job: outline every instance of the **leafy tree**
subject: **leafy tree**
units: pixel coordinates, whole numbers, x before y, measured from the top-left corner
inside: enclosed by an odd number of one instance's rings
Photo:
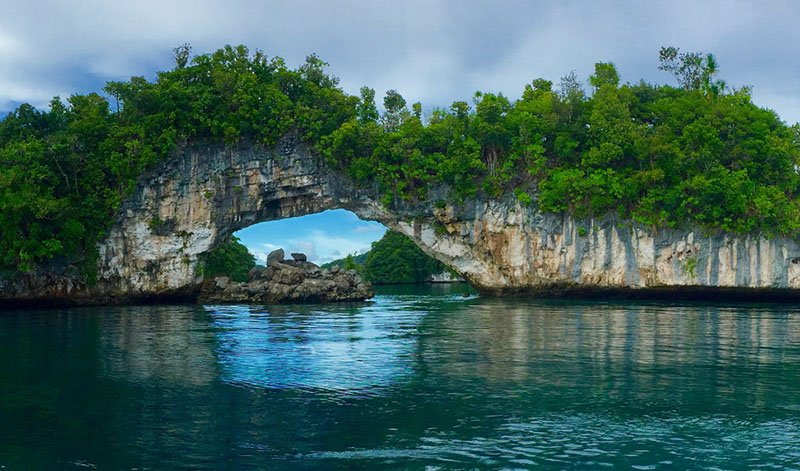
[[[481,145],[482,159],[485,163],[489,177],[497,177],[505,158],[510,142],[509,136],[504,127],[506,115],[511,108],[509,100],[501,94],[482,93],[477,92],[475,98],[476,107],[474,128],[476,141]],[[497,191],[496,187],[493,193]]]
[[[176,64],[177,68],[184,68],[188,64],[191,54],[191,46],[189,43],[185,43],[173,49],[174,57]]]
[[[406,101],[397,91],[392,89],[387,91],[383,101],[385,112],[382,121],[384,129],[389,132],[393,132],[397,130],[402,122],[406,118],[408,113],[406,109]]]
[[[348,254],[344,261],[343,268],[347,270],[353,270],[357,269],[358,266],[354,260],[353,256],[349,254]]]
[[[373,243],[371,249],[366,256],[365,272],[367,279],[374,283],[381,284],[408,283],[417,283],[427,281],[434,273],[440,273],[445,270],[444,265],[422,252],[406,235],[393,231],[389,231],[378,241]]]
[[[345,269],[353,269],[363,275],[364,271],[364,266],[368,252],[359,255],[353,254],[349,254],[344,258],[334,260],[321,265],[320,267],[324,269],[329,269],[335,266]]]
[[[232,236],[220,244],[205,255],[204,273],[209,276],[220,274],[227,276],[233,280],[239,282],[244,282],[248,281],[248,274],[249,270],[255,267],[255,259],[245,246],[240,243],[238,238]]]
[[[418,119],[422,120],[422,104],[419,102],[415,102],[417,103],[412,104],[413,116]]]
[[[358,105],[358,114],[359,120],[363,123],[376,122],[379,118],[379,114],[375,104],[375,90],[365,86],[360,88],[360,102]]]
[[[324,73],[325,63],[311,55],[299,70],[288,70],[280,57],[269,60],[261,51],[251,55],[245,46],[227,46],[215,52],[194,57],[190,65],[188,47],[178,47],[176,69],[158,74],[154,83],[137,76],[125,82],[109,82],[104,90],[113,98],[115,113],[110,113],[108,100],[96,94],[71,96],[66,106],[54,99],[49,112],[39,112],[29,105],[23,105],[0,122],[0,271],[10,273],[29,271],[42,262],[60,256],[84,261],[86,279],[91,281],[97,243],[113,222],[114,211],[131,192],[140,173],[168,156],[180,145],[211,141],[232,144],[245,140],[260,145],[271,145],[290,130],[297,130],[309,143],[320,144],[344,123],[356,117],[357,98],[347,96],[336,87],[338,80]]]
[[[596,89],[606,86],[617,87],[619,83],[619,75],[614,64],[610,62],[606,63],[599,62],[595,64],[595,71],[589,80],[591,85]]]
[[[671,73],[678,81],[679,85],[688,91],[703,89],[707,94],[718,95],[724,90],[726,85],[724,81],[713,81],[712,77],[718,72],[718,65],[714,56],[710,53],[704,56],[700,53],[681,53],[679,48],[670,46],[661,48],[659,55],[660,64],[659,69]]]

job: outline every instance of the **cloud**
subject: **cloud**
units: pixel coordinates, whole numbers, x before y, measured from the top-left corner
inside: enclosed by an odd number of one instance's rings
[[[516,98],[531,79],[542,76],[554,81],[574,69],[585,81],[596,61],[615,61],[624,81],[671,82],[670,76],[657,70],[657,53],[661,45],[674,45],[690,51],[715,52],[721,65],[721,77],[733,85],[753,85],[755,102],[778,111],[785,120],[800,120],[800,106],[794,96],[799,84],[800,55],[788,53],[785,46],[799,43],[800,28],[796,28],[797,6],[793,0],[777,0],[766,3],[742,0],[672,1],[597,0],[593,2],[558,2],[447,0],[309,2],[302,0],[259,2],[248,0],[145,0],[134,2],[30,0],[4,3],[0,24],[0,112],[25,100],[43,108],[52,96],[99,91],[106,80],[117,80],[140,74],[152,79],[157,71],[172,67],[172,47],[189,41],[197,52],[209,52],[227,43],[243,44],[285,57],[290,65],[296,66],[313,51],[332,64],[331,71],[341,77],[343,89],[355,95],[363,84],[377,89],[379,98],[389,88],[398,89],[410,102],[421,101],[425,107],[447,106],[454,100],[469,100],[475,90],[499,91]]]
[[[248,248],[248,251],[255,257],[256,263],[262,264],[266,264],[267,257],[268,253],[263,251],[255,250],[251,248]]]
[[[307,257],[308,261],[317,261],[319,257],[315,249],[315,244],[312,242],[303,240],[296,243],[292,248],[291,252],[295,252],[304,253]]]
[[[376,224],[369,225],[362,225],[355,228],[349,232],[356,233],[362,233],[380,231],[385,231],[386,229],[384,226]]]
[[[302,239],[293,239],[287,240],[291,245],[301,251],[306,253],[309,261],[318,262],[330,259],[334,256],[340,258],[342,254],[362,253],[368,249],[364,249],[364,241],[340,236],[334,235],[327,231],[319,229],[314,229],[303,235]]]

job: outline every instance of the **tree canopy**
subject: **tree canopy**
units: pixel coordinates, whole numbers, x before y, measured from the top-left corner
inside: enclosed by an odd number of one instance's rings
[[[329,262],[320,267],[328,269],[337,266],[346,269],[354,269],[370,282],[378,284],[398,284],[427,282],[432,275],[441,273],[447,270],[443,264],[424,253],[406,236],[396,231],[388,230],[380,240],[373,242],[370,250],[363,254],[347,257]]]
[[[201,142],[237,143],[244,141],[267,147],[287,132],[297,132],[330,166],[359,184],[379,187],[385,204],[426,199],[432,186],[447,186],[452,203],[474,196],[496,198],[508,195],[544,211],[569,212],[579,218],[613,213],[653,227],[685,227],[797,237],[800,232],[799,127],[785,125],[775,113],[752,104],[748,88],[732,89],[715,77],[720,68],[712,54],[682,53],[676,48],[661,49],[661,69],[675,75],[678,87],[641,82],[621,84],[615,65],[600,61],[589,79],[592,93],[587,93],[574,73],[566,75],[554,89],[552,81],[538,78],[527,84],[517,100],[498,93],[477,92],[471,101],[458,101],[446,108],[435,108],[424,115],[418,102],[409,110],[405,99],[395,89],[387,92],[382,116],[375,103],[375,91],[364,86],[357,97],[344,93],[315,54],[297,69],[289,69],[283,60],[239,45],[190,58],[191,50],[186,44],[175,49],[176,67],[149,81],[141,77],[107,84],[103,94],[73,95],[65,102],[55,97],[48,112],[24,104],[0,121],[0,272],[24,272],[58,255],[83,260],[89,279],[96,261],[95,246],[109,228],[115,211],[131,192],[138,176],[181,146]]]
[[[432,258],[423,252],[406,236],[398,232],[389,230],[379,241],[373,242],[372,246],[366,257],[365,266],[365,275],[368,280],[377,284],[421,283],[429,280],[432,275],[445,271],[446,267],[440,262]]]
[[[255,267],[255,258],[242,243],[241,244],[238,238],[232,236],[204,255],[205,257],[203,268],[205,274],[211,276],[219,274],[227,276],[234,281],[241,282],[248,282],[248,271]]]

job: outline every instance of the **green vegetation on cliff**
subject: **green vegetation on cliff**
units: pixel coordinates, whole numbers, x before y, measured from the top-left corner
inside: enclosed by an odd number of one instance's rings
[[[298,130],[303,138],[313,143],[330,134],[355,114],[359,99],[348,96],[336,87],[337,80],[321,72],[325,64],[312,54],[298,70],[288,69],[281,58],[268,59],[261,53],[250,54],[246,47],[226,47],[211,54],[196,56],[189,65],[187,47],[176,49],[176,69],[158,74],[154,83],[137,76],[126,82],[109,82],[105,88],[106,98],[97,94],[74,95],[64,104],[58,97],[52,100],[50,112],[39,111],[28,105],[22,105],[0,122],[0,272],[28,271],[40,262],[62,254],[72,258],[84,259],[90,269],[96,256],[95,246],[111,225],[114,212],[133,189],[138,176],[182,144],[203,141],[234,143],[245,140],[268,146],[288,132]]]
[[[180,145],[212,141],[231,145],[244,140],[268,147],[285,133],[296,132],[332,166],[362,185],[379,185],[385,205],[424,199],[433,185],[446,185],[454,202],[470,196],[496,197],[512,193],[523,205],[536,204],[543,211],[569,211],[578,217],[599,216],[611,211],[647,225],[677,227],[695,225],[708,229],[799,236],[800,224],[799,128],[786,126],[775,113],[752,104],[748,88],[731,89],[715,78],[717,65],[713,57],[665,48],[661,50],[661,69],[674,75],[679,85],[622,84],[612,63],[597,63],[588,94],[574,73],[562,78],[557,87],[545,79],[533,79],[517,101],[496,93],[476,93],[471,102],[459,101],[423,116],[420,103],[409,108],[401,95],[391,89],[383,99],[384,115],[378,114],[373,90],[363,87],[359,98],[340,91],[337,79],[324,73],[325,63],[312,54],[299,69],[289,69],[282,60],[240,46],[190,58],[188,47],[176,48],[176,67],[150,82],[139,76],[125,82],[109,82],[102,95],[72,95],[65,104],[56,97],[46,113],[24,104],[0,122],[0,272],[26,271],[58,254],[83,260],[90,279],[95,246],[110,226],[114,212],[133,189],[137,177]]]

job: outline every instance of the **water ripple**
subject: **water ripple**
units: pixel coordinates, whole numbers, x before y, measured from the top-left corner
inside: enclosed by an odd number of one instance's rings
[[[476,469],[782,469],[800,469],[800,318],[797,309],[785,306],[569,302],[463,297],[460,290],[421,293],[393,287],[370,303],[305,306],[159,306],[12,312],[0,316],[0,465],[10,469],[76,469],[89,466],[99,469],[404,469],[437,470]]]

